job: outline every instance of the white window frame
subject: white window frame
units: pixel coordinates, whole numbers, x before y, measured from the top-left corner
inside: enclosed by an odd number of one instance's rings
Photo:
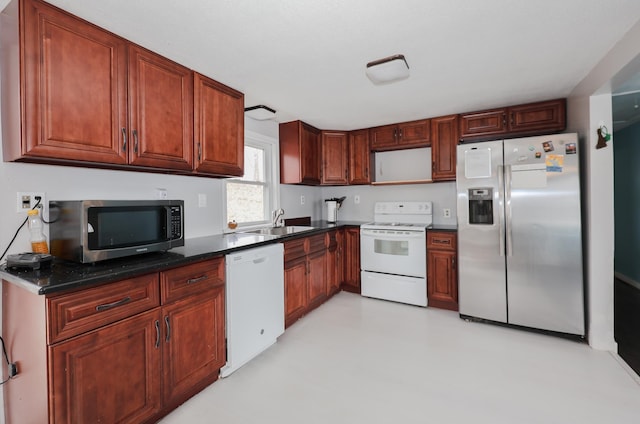
[[[271,224],[270,212],[280,208],[280,198],[279,193],[280,185],[279,145],[278,140],[255,132],[245,130],[245,145],[263,149],[265,153],[265,177],[267,186],[268,196],[267,194],[266,216],[264,221],[248,223],[239,223],[237,229],[229,229],[228,224],[229,220],[227,208],[227,182],[243,182],[238,178],[232,178],[224,180],[223,189],[223,213],[222,232],[226,233],[255,228],[263,227]]]

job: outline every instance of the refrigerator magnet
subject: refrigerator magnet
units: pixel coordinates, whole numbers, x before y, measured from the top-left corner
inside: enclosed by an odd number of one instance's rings
[[[543,154],[539,151],[535,152],[535,157],[536,159],[540,159],[542,155]]]
[[[546,141],[542,143],[543,148],[545,152],[549,152],[554,151],[553,141]]]
[[[546,156],[546,161],[545,159],[546,169],[547,172],[563,172],[564,155],[550,154]]]
[[[568,155],[577,153],[577,148],[576,143],[567,143],[565,147],[565,153]]]

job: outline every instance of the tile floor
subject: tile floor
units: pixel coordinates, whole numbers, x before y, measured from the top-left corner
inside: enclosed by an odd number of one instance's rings
[[[342,292],[288,329],[275,345],[228,377],[213,384],[162,420],[162,424],[219,422],[227,424],[272,423],[368,423],[483,423],[500,424],[595,423],[640,424],[640,380],[616,355],[591,349],[588,345],[560,338],[486,324],[465,322],[455,312],[410,306],[366,298]]]

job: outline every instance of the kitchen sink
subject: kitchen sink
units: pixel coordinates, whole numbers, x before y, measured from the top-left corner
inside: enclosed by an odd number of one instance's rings
[[[315,229],[315,227],[309,226],[284,226],[282,227],[270,227],[262,228],[254,230],[242,231],[244,233],[281,236],[287,235],[313,230]]]

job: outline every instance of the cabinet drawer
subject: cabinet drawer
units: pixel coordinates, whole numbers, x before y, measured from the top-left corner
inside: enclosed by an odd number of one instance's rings
[[[301,257],[306,256],[305,245],[305,238],[296,239],[284,242],[284,258],[285,262]]]
[[[427,250],[449,250],[456,251],[456,232],[447,232],[427,231]]]
[[[51,344],[89,331],[153,308],[159,306],[160,302],[158,278],[158,274],[154,273],[142,276],[83,290],[51,297],[46,300],[49,324],[48,329],[48,343]]]
[[[309,253],[327,249],[326,248],[325,239],[325,234],[319,234],[308,237],[308,248],[307,252]]]
[[[224,258],[220,257],[215,259],[184,266],[166,271],[160,273],[162,303],[164,304],[191,295],[203,292],[217,286],[224,285],[225,279]]]

